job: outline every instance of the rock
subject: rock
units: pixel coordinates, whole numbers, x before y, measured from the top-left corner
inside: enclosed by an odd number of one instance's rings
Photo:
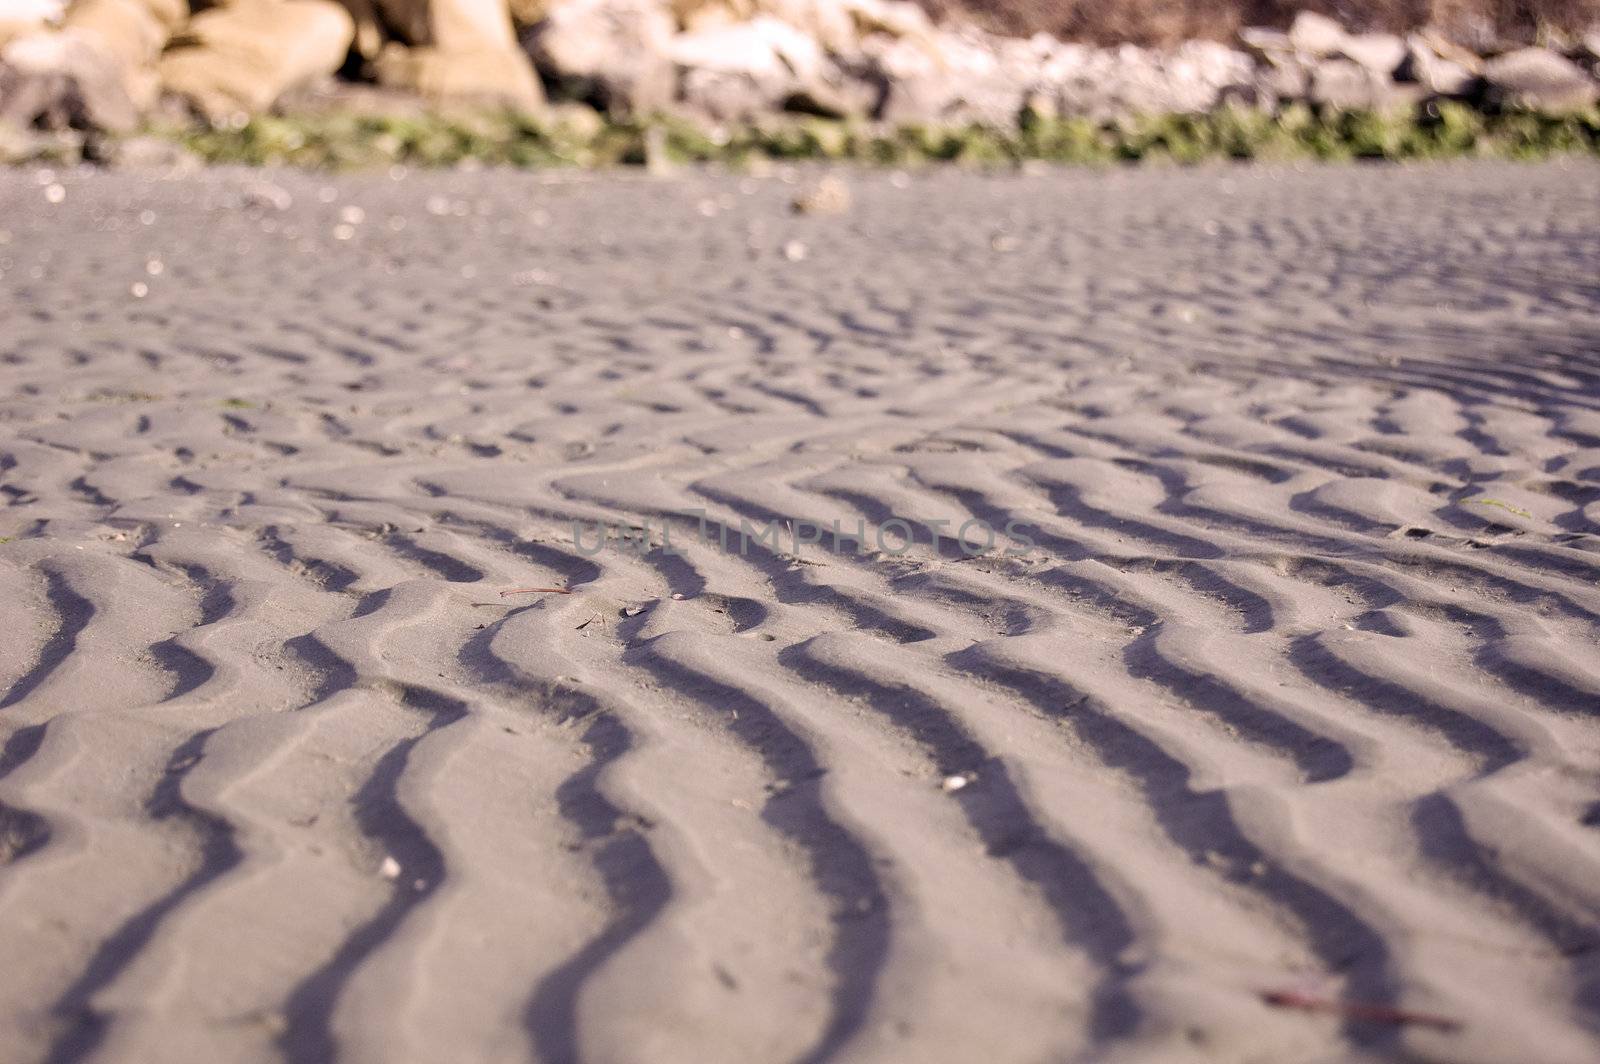
[[[860,65],[848,69],[830,57],[817,77],[797,87],[784,101],[785,108],[790,111],[838,119],[870,116],[876,111],[883,96],[882,88],[871,75],[870,68]]]
[[[1217,43],[1194,41],[1166,53],[1124,46],[1115,50],[1089,49],[1061,52],[1045,69],[1045,76],[1057,84],[1058,111],[1063,114],[1102,119],[1133,115],[1200,113],[1214,108],[1225,95],[1236,95],[1250,87],[1256,68],[1248,55]]]
[[[1531,109],[1560,112],[1580,108],[1594,102],[1597,97],[1597,86],[1577,64],[1547,49],[1532,47],[1516,50],[1485,62],[1483,73],[1492,95],[1498,102]]]
[[[914,41],[889,38],[872,38],[862,43],[868,77],[882,87],[882,94],[873,116],[893,124],[926,124],[940,122],[957,99],[956,89],[943,74],[939,61],[930,49]]]
[[[129,84],[130,95],[140,107],[153,100],[159,85],[154,70],[156,61],[171,38],[191,17],[187,0],[74,0],[69,6],[63,29],[93,40],[122,64],[125,76],[138,82]]]
[[[64,0],[0,0],[0,46],[11,40],[43,31],[61,21],[65,8]]]
[[[542,105],[544,98],[542,88],[534,75],[526,56],[522,52],[497,49],[478,51],[449,50],[432,47],[405,47],[392,42],[381,52],[376,65],[377,81],[385,87],[410,91],[434,101],[497,102],[531,109]]]
[[[1259,95],[1268,100],[1289,101],[1304,100],[1309,93],[1314,62],[1290,53],[1277,56],[1257,70],[1257,83]]]
[[[1321,61],[1313,70],[1308,95],[1310,101],[1320,106],[1346,110],[1384,110],[1402,103],[1405,97],[1387,77],[1377,74],[1350,59],[1337,58]]]
[[[1338,49],[1338,54],[1355,62],[1372,73],[1387,77],[1392,76],[1407,58],[1408,50],[1405,40],[1391,34],[1363,34],[1347,36]]]
[[[1238,38],[1250,53],[1269,60],[1275,57],[1291,54],[1294,50],[1288,34],[1277,30],[1261,27],[1246,27],[1239,31]]]
[[[1434,55],[1457,65],[1475,75],[1482,73],[1483,60],[1477,53],[1456,43],[1438,32],[1428,30],[1424,30],[1410,36],[1409,40],[1431,51]]]
[[[13,165],[39,162],[74,163],[82,156],[85,134],[69,129],[43,130],[21,127],[0,120],[0,165]]]
[[[757,13],[773,17],[793,27],[812,39],[825,51],[850,55],[857,50],[861,33],[851,11],[855,5],[852,0],[756,0]]]
[[[380,55],[389,33],[378,8],[378,0],[339,0],[351,15],[354,22],[354,37],[351,49],[353,53],[369,63]]]
[[[602,114],[586,104],[570,101],[564,101],[550,105],[545,112],[545,117],[553,127],[564,131],[574,139],[583,142],[593,141],[606,130],[606,120]]]
[[[667,109],[674,102],[678,78],[670,52],[675,26],[668,9],[656,0],[571,0],[556,7],[524,36],[524,42],[541,71],[562,81],[567,96],[590,101],[613,113],[647,113]]]
[[[1294,51],[1317,58],[1329,57],[1338,53],[1347,40],[1348,35],[1338,23],[1328,17],[1311,12],[1301,11],[1295,18],[1287,34],[1289,45]]]
[[[1478,79],[1472,71],[1459,63],[1441,56],[1422,39],[1414,36],[1407,41],[1407,58],[1397,72],[1397,78],[1416,84],[1430,94],[1438,96],[1466,96],[1474,90]]]
[[[290,209],[293,204],[292,194],[286,189],[269,181],[252,181],[243,191],[240,197],[240,204],[245,207],[263,211],[269,209],[281,212]]]
[[[852,198],[848,185],[837,176],[830,175],[824,177],[813,186],[802,192],[793,199],[791,206],[795,213],[817,215],[834,215],[846,213],[850,209]]]
[[[508,10],[514,27],[523,28],[534,26],[550,15],[552,9],[560,6],[560,0],[508,0]]]
[[[748,22],[679,35],[672,40],[670,53],[673,61],[683,68],[746,75],[758,80],[804,79],[818,72],[824,59],[823,51],[815,40],[789,24],[769,16],[760,16]]]
[[[695,69],[685,72],[681,80],[681,103],[690,110],[715,122],[737,122],[751,119],[780,108],[784,93],[747,75]]]
[[[209,9],[195,16],[160,61],[159,71],[164,88],[189,101],[211,120],[238,114],[265,111],[285,90],[310,79],[331,74],[343,64],[354,36],[354,23],[347,10],[330,0],[260,0]]]
[[[863,36],[878,34],[904,39],[930,40],[937,32],[927,13],[919,4],[902,0],[845,0],[843,5],[858,33]],[[812,0],[817,4],[826,5],[831,0]]]
[[[1025,41],[998,42],[970,30],[941,33],[931,41],[877,36],[862,41],[869,79],[883,87],[877,118],[896,124],[934,124],[971,123],[1001,128],[1014,126],[1039,77],[1038,65],[1030,55],[1031,44]]]
[[[121,132],[133,129],[139,121],[139,109],[131,98],[122,64],[92,37],[72,32],[35,34],[11,41],[0,50],[0,121],[24,128],[36,125],[51,129],[76,129]]]
[[[1254,67],[1248,55],[1212,41],[1189,41],[1167,54],[1159,63],[1165,85],[1161,95],[1171,112],[1194,113],[1210,110],[1231,90],[1237,90],[1251,83]]]
[[[380,84],[414,91],[435,100],[497,101],[521,107],[535,107],[543,103],[543,91],[513,31],[507,0],[376,0],[387,24],[393,26],[410,49],[391,41],[379,54],[375,67]]]
[[[720,121],[745,119],[784,108],[800,98],[812,102],[808,110],[864,111],[876,100],[876,94],[851,96],[848,76],[821,48],[816,41],[789,24],[767,15],[748,22],[681,34],[672,39],[669,55],[682,76],[681,97],[687,107]]]

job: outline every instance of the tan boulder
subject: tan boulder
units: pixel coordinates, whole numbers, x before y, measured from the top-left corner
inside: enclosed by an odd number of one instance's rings
[[[386,24],[395,28],[408,49],[392,43],[384,48],[377,62],[378,81],[388,86],[408,89],[436,99],[492,99],[523,106],[534,106],[542,102],[542,91],[531,64],[516,40],[507,0],[375,0]]]
[[[529,62],[520,51],[503,49],[453,50],[424,46],[408,48],[392,42],[380,54],[376,67],[378,82],[387,87],[407,90],[437,101],[475,101],[504,103],[524,107],[535,107],[543,103],[543,92]]]
[[[561,5],[562,0],[509,0],[509,12],[514,27],[524,27],[536,24]]]
[[[227,6],[211,8],[194,17],[161,60],[158,68],[164,88],[188,99],[211,119],[266,110],[286,89],[334,72],[343,64],[354,36],[354,22],[346,9],[331,0],[247,0]]]
[[[190,17],[186,0],[76,0],[68,9],[63,25],[64,30],[90,39],[116,59],[128,71],[150,71],[174,32]]]
[[[357,55],[368,61],[374,60],[380,55],[389,35],[380,15],[376,0],[340,0],[354,21],[354,37],[352,49]]]
[[[493,49],[513,49],[517,45],[506,0],[376,0],[387,22],[394,27],[403,41],[414,46],[466,52]]]

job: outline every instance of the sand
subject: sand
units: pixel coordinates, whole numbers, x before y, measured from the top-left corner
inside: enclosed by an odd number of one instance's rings
[[[793,215],[788,204],[816,174],[630,176],[0,173],[0,227],[0,1060],[143,1062],[1345,1061],[1586,1062],[1600,1051],[1600,165],[845,175],[854,206],[836,217]],[[603,522],[646,528],[652,549],[590,539]]]

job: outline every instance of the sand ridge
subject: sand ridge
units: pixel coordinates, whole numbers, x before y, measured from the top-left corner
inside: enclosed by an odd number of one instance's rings
[[[0,173],[0,583],[0,1044],[0,1060],[384,1060],[1382,1060],[1579,1062],[1600,1052],[1600,318],[1600,168],[1575,164],[981,175],[852,173],[848,215],[794,217],[783,177],[321,176],[221,170],[186,176]],[[895,519],[1025,526],[1028,549],[968,552],[949,530],[897,553],[847,535],[800,547],[745,532],[802,521],[868,530]],[[669,526],[675,552],[579,549],[573,525]],[[1281,1006],[1295,995],[1408,1010],[1409,1022]]]

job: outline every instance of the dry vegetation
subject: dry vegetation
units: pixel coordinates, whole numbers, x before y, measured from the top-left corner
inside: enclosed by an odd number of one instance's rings
[[[1600,24],[1600,0],[1347,0],[1115,0],[917,0],[938,19],[966,19],[999,33],[1024,36],[1043,31],[1065,39],[1104,44],[1168,45],[1191,38],[1230,39],[1242,26],[1286,26],[1298,10],[1312,10],[1327,14],[1353,30],[1402,32],[1431,25],[1467,46],[1482,47],[1497,41],[1531,43],[1552,32],[1579,32]]]

